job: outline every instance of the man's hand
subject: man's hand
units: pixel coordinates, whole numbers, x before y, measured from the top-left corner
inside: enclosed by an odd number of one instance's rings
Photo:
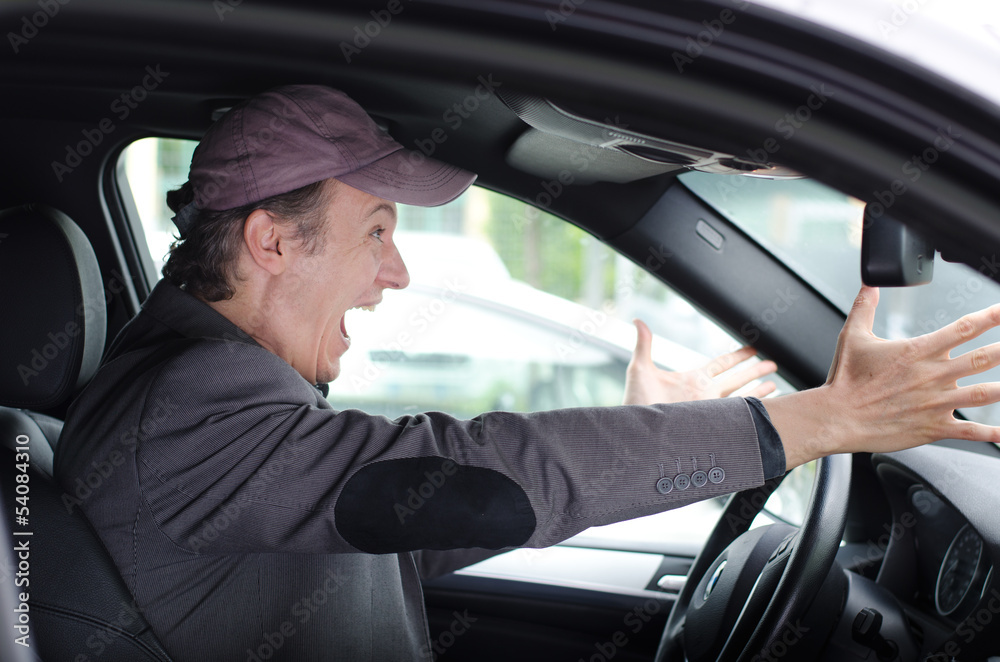
[[[863,286],[841,331],[827,382],[822,387],[763,401],[783,443],[788,469],[819,457],[840,452],[891,452],[947,438],[1000,442],[1000,428],[954,418],[954,409],[987,405],[1000,401],[1000,384],[988,383],[959,387],[956,380],[1000,366],[1000,344],[994,344],[951,358],[950,351],[1000,324],[1000,304],[966,316],[939,330],[913,339],[890,341],[876,337],[872,331],[879,290]]]
[[[755,348],[747,347],[720,356],[699,368],[683,372],[672,372],[660,369],[653,362],[651,356],[652,334],[644,322],[635,319],[638,334],[636,346],[627,370],[624,404],[642,404],[667,403],[719,398],[727,396],[746,385],[776,370],[776,365],[770,361],[762,361],[727,374],[723,374],[756,354]],[[746,392],[747,396],[762,397],[775,390],[774,382],[765,382]]]

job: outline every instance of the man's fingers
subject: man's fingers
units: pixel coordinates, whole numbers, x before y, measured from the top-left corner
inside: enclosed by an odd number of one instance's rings
[[[745,346],[736,351],[721,355],[704,365],[702,369],[712,378],[726,371],[753,356],[756,354],[756,350],[750,346]]]
[[[651,356],[652,334],[647,325],[642,320],[636,319],[633,322],[637,330],[637,336],[636,345],[633,353],[632,364],[652,364]]]
[[[845,322],[844,329],[856,330],[871,333],[873,328],[875,314],[879,299],[879,292],[878,288],[863,286],[856,298]]]
[[[949,408],[956,409],[968,407],[977,407],[997,403],[1000,399],[1000,384],[991,382],[966,386],[957,389],[948,397],[947,402]]]
[[[1000,443],[1000,427],[991,426],[970,421],[966,421],[955,419],[953,423],[946,430],[947,438],[962,439],[973,441],[978,441]]]
[[[1000,304],[969,314],[942,328],[923,337],[931,354],[949,351],[957,346],[975,338],[990,329],[1000,325]]]
[[[1000,343],[996,343],[976,349],[961,355],[951,360],[951,373],[949,377],[956,379],[984,372],[1000,365]]]
[[[721,393],[724,397],[755,380],[767,375],[775,372],[777,368],[776,364],[771,361],[762,361],[739,371],[720,380],[718,385]]]

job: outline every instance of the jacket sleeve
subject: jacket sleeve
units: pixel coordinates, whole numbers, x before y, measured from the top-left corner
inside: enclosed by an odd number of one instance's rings
[[[762,484],[761,451],[747,401],[732,399],[670,405],[569,409],[527,414],[491,412],[466,421],[435,412],[391,420],[354,410],[335,411],[285,362],[261,348],[234,342],[204,341],[164,365],[150,390],[149,401],[166,394],[182,403],[170,422],[158,423],[156,439],[142,439],[135,450],[141,494],[161,531],[180,547],[200,553],[267,552],[329,553],[340,552],[394,553],[407,551],[552,545],[592,526],[646,515]]]

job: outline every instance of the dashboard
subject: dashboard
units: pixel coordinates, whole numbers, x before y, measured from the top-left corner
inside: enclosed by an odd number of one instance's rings
[[[875,608],[887,617],[883,632],[892,640],[899,630],[889,630],[889,620],[906,631],[907,653],[901,660],[981,661],[1000,654],[1000,592],[995,565],[1000,561],[1000,451],[983,445],[986,454],[934,445],[872,457],[876,473],[889,505],[892,517],[880,536],[845,551],[848,561],[875,561],[874,547],[882,560],[874,583],[882,590],[865,589],[864,583],[871,585],[872,574],[857,570],[844,573],[853,578],[841,624],[822,660],[875,659],[871,649],[852,642],[851,627],[859,608]],[[665,614],[683,583],[690,561],[665,556],[657,549],[646,552],[576,547],[569,543],[543,550],[519,549],[456,572],[458,576],[479,581],[515,580],[518,590],[553,590],[584,589],[655,601]],[[689,554],[694,555],[700,546],[693,544]]]
[[[1000,652],[1000,591],[995,583],[994,563],[1000,556],[1000,457],[945,447],[931,446],[885,455],[875,455],[872,460],[891,506],[892,524],[886,529],[887,547],[876,583],[889,590],[900,602],[912,634],[927,655],[942,653],[942,658],[981,659]]]

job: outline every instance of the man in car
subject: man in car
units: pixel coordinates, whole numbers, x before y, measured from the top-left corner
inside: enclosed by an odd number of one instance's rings
[[[625,406],[522,414],[491,412],[465,422],[434,412],[394,420],[331,408],[324,396],[351,341],[344,320],[347,309],[378,305],[384,289],[406,287],[409,274],[393,242],[397,203],[436,206],[459,196],[475,176],[401,148],[344,94],[314,85],[275,89],[236,107],[210,129],[194,154],[188,183],[169,198],[180,233],[157,287],[116,340],[96,377],[70,409],[56,469],[68,494],[100,466],[100,485],[74,501],[94,524],[154,631],[176,660],[397,660],[430,654],[419,578],[456,568],[506,547],[551,545],[591,526],[637,517],[751,487],[812,459],[834,453],[895,450],[949,437],[997,441],[1000,430],[953,418],[953,409],[998,401],[997,384],[958,388],[955,380],[1000,364],[1000,349],[994,346],[951,359],[950,350],[1000,322],[1000,306],[988,309],[919,339],[888,342],[871,335],[878,291],[862,289],[844,327],[826,385],[762,402],[754,397],[678,402],[698,397],[723,395],[774,368],[767,363],[710,387],[654,367],[644,325],[627,373]],[[745,351],[719,359],[715,373],[749,356]]]

